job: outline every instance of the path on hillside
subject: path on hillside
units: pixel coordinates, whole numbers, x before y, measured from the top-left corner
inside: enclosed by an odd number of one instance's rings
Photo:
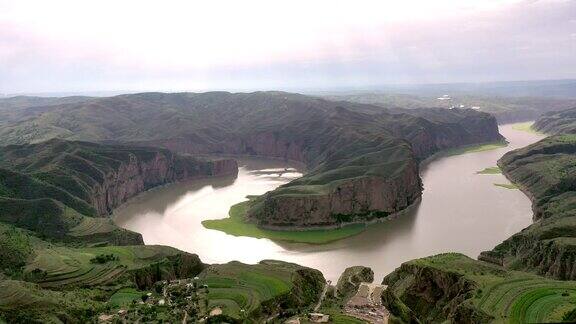
[[[325,285],[319,300],[315,307],[314,307],[313,311],[316,312],[320,307],[324,299],[331,282],[332,281],[327,281],[325,284]]]

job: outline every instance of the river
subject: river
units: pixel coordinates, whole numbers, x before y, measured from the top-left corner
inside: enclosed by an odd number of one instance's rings
[[[146,244],[169,245],[185,251],[198,254],[204,263],[223,263],[233,260],[249,263],[255,263],[264,259],[277,259],[296,263],[321,270],[327,279],[335,281],[345,268],[354,265],[364,265],[373,268],[377,282],[405,261],[444,252],[459,252],[474,258],[482,251],[488,250],[528,225],[532,222],[531,202],[521,191],[494,186],[494,183],[509,183],[503,175],[479,175],[475,172],[497,165],[496,161],[506,152],[532,143],[542,138],[540,135],[513,129],[511,125],[500,126],[500,133],[505,136],[509,143],[507,147],[492,150],[438,158],[427,164],[422,170],[424,190],[421,202],[409,212],[397,218],[370,226],[361,234],[324,245],[299,244],[244,237],[231,236],[219,231],[205,229],[201,224],[201,220],[222,218],[226,216],[231,205],[245,200],[245,196],[262,194],[301,175],[293,166],[277,160],[257,159],[241,159],[238,178],[207,179],[171,185],[142,194],[115,212],[114,219],[119,226],[141,233]]]

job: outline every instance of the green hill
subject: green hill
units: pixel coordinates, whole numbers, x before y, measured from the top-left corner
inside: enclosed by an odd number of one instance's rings
[[[246,217],[260,226],[290,228],[294,226],[319,227],[339,225],[348,221],[365,221],[397,212],[412,204],[420,196],[421,188],[417,162],[443,149],[502,140],[493,116],[472,110],[454,109],[389,110],[379,106],[324,99],[285,92],[266,92],[244,93],[211,92],[207,93],[146,93],[117,96],[43,107],[0,129],[0,139],[8,144],[38,143],[54,138],[100,142],[125,143],[166,148],[183,153],[248,155],[278,158],[303,162],[310,171],[303,177],[257,200]],[[287,204],[293,205],[296,209],[284,209]],[[398,185],[400,190],[392,190],[393,185]],[[75,159],[66,163],[73,164],[79,162]],[[326,203],[338,200],[338,204]]]
[[[21,187],[31,189],[38,180],[43,183],[42,188],[56,187],[58,192],[50,193],[50,197],[56,199],[86,215],[108,215],[111,210],[135,195],[150,188],[172,182],[198,177],[216,175],[220,172],[225,173],[236,173],[236,164],[229,160],[214,161],[179,155],[165,149],[134,146],[108,145],[84,142],[53,139],[41,143],[0,147],[0,166],[32,177],[36,182],[18,184],[21,180],[8,184],[12,189],[22,191]],[[218,171],[220,163],[225,167]],[[32,193],[27,193],[28,197],[22,198],[31,198]]]
[[[536,130],[547,133],[552,134],[576,134],[576,108],[570,109],[548,113],[542,116],[537,120],[533,126]]]
[[[54,138],[62,138],[71,140],[108,141],[162,147],[186,153],[252,155],[288,159],[305,163],[310,172],[303,177],[276,190],[258,200],[251,206],[246,218],[260,226],[277,228],[332,226],[351,221],[365,221],[397,212],[407,207],[420,196],[421,190],[417,162],[440,150],[466,145],[502,140],[492,116],[469,110],[449,110],[445,109],[390,111],[379,106],[327,100],[296,94],[280,92],[233,93],[211,92],[207,93],[147,93],[101,98],[42,107],[0,129],[0,137],[4,143],[15,144],[42,142]],[[68,186],[78,185],[51,169],[42,179]],[[72,167],[83,164],[77,156],[63,158],[62,162]],[[325,203],[342,194],[339,205]],[[391,192],[389,183],[398,184],[402,189]],[[298,207],[292,210],[284,208],[287,203]],[[82,186],[76,186],[74,192],[82,192]],[[383,192],[393,197],[384,199]],[[355,204],[342,202],[357,200]],[[314,209],[310,205],[321,205]]]
[[[569,316],[576,308],[576,282],[552,280],[528,273],[508,270],[492,264],[471,259],[461,254],[449,253],[413,260],[405,263],[384,279],[384,283],[388,285],[388,291],[383,299],[384,304],[393,312],[394,317],[407,319],[414,315],[421,323],[441,322],[462,323],[537,323],[570,322]],[[403,309],[400,305],[408,309]]]
[[[559,279],[568,280],[576,279],[575,267],[576,249],[576,135],[556,135],[544,139],[527,147],[510,152],[503,156],[498,163],[505,175],[531,197],[533,204],[535,223],[497,246],[493,251],[482,253],[481,258],[515,269],[522,269]]]
[[[296,311],[300,308],[307,307],[317,301],[324,287],[325,281],[323,276],[319,271],[294,264],[278,261],[266,260],[254,265],[248,265],[237,262],[231,262],[226,264],[210,266],[199,275],[201,285],[207,285],[209,292],[205,295],[209,309],[220,308],[224,315],[239,319],[246,315],[252,318],[262,318],[266,315],[275,314],[280,308],[284,311]]]

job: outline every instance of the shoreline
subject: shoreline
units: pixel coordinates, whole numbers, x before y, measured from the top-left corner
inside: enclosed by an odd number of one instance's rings
[[[185,184],[189,182],[194,182],[200,180],[217,179],[221,179],[233,176],[237,177],[238,170],[234,173],[229,173],[213,176],[203,176],[195,177],[183,180],[166,183],[162,185],[156,186],[143,191],[128,199],[121,204],[114,208],[111,213],[107,215],[101,216],[101,218],[106,217],[110,218],[114,221],[116,212],[125,209],[129,205],[138,201],[139,200],[144,198],[148,195],[160,190],[176,185],[181,184]]]
[[[308,226],[304,227],[300,226],[259,226],[253,223],[246,223],[248,224],[252,224],[260,228],[265,230],[276,231],[284,231],[301,232],[323,230],[332,230],[344,228],[349,226],[358,225],[363,225],[367,227],[374,224],[381,223],[392,220],[402,216],[407,213],[411,211],[418,206],[421,202],[422,199],[421,196],[416,199],[409,205],[405,208],[397,212],[391,214],[385,217],[372,219],[367,221],[357,221],[341,223],[332,225],[318,226]]]

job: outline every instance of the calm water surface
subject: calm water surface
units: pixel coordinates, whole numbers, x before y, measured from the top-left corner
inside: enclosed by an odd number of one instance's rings
[[[115,212],[115,223],[125,228],[142,233],[145,243],[167,245],[198,254],[205,263],[223,263],[234,260],[250,263],[255,263],[263,259],[276,259],[293,262],[321,270],[327,279],[335,281],[345,268],[354,265],[365,265],[373,268],[377,282],[405,261],[434,254],[451,251],[460,252],[474,258],[482,251],[490,249],[502,241],[531,223],[532,215],[530,200],[521,192],[494,186],[493,183],[509,183],[503,175],[476,175],[477,171],[496,165],[496,161],[507,151],[528,145],[542,138],[538,135],[512,129],[511,125],[500,126],[500,131],[511,144],[507,147],[489,151],[446,157],[434,160],[422,170],[424,191],[421,203],[407,214],[395,219],[371,226],[364,232],[354,237],[323,245],[298,244],[243,237],[234,237],[218,231],[205,229],[201,224],[202,220],[226,217],[230,206],[244,200],[246,195],[260,195],[301,175],[290,165],[276,160],[248,159],[239,161],[241,166],[237,178],[209,179],[173,185],[145,193]]]

